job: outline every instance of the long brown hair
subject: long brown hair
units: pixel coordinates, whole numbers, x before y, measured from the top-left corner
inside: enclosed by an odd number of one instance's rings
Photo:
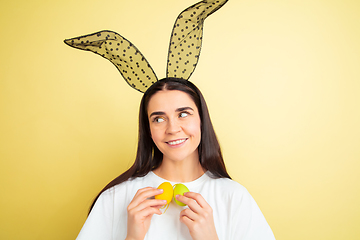
[[[172,78],[165,78],[153,84],[144,94],[141,101],[139,113],[139,131],[137,153],[134,164],[126,171],[113,180],[102,189],[93,202],[90,208],[90,212],[101,193],[112,187],[125,181],[131,178],[142,177],[159,167],[162,163],[163,155],[153,142],[150,131],[147,109],[150,98],[157,92],[163,90],[176,90],[185,92],[190,96],[197,106],[201,121],[201,140],[198,148],[199,156],[199,160],[202,167],[212,173],[213,176],[217,178],[231,178],[227,172],[223,159],[219,143],[212,125],[207,106],[205,101],[199,89],[192,83],[184,79]]]

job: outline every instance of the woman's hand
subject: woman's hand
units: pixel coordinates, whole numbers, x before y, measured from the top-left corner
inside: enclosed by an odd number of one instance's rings
[[[128,217],[127,224],[127,235],[126,240],[143,240],[149,228],[152,216],[155,214],[161,215],[160,207],[166,204],[166,200],[148,199],[162,193],[163,189],[155,189],[150,187],[146,187],[148,188],[139,189],[130,203],[127,208]]]
[[[183,197],[182,195],[176,195],[176,199],[188,205],[189,208],[184,209],[180,214],[180,221],[184,223],[188,227],[190,234],[194,240],[210,240],[214,239],[218,240],[218,238],[215,227],[212,208],[210,206],[199,193],[190,192],[186,192]]]

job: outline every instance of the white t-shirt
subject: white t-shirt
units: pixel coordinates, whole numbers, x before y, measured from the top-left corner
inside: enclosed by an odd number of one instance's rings
[[[220,240],[231,240],[235,239],[248,240],[270,240],[275,239],[273,233],[256,203],[249,193],[243,186],[236,182],[226,178],[211,179],[211,173],[207,172],[193,182],[184,183],[190,191],[200,193],[206,201],[212,208],[216,231]],[[138,190],[145,187],[157,187],[162,183],[167,181],[154,174],[152,171],[145,176],[126,181],[107,190],[101,194],[86,221],[76,240],[125,240],[127,233],[127,207]],[[149,229],[144,240],[192,240],[188,228],[179,220],[180,212],[186,207],[178,206],[173,200],[166,212],[161,215],[153,215]],[[174,186],[175,182],[169,182]]]

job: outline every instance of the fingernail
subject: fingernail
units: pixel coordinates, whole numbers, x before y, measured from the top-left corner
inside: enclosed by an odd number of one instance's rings
[[[161,192],[165,191],[162,189],[161,189],[157,189]]]
[[[180,195],[179,194],[175,196],[177,199]]]

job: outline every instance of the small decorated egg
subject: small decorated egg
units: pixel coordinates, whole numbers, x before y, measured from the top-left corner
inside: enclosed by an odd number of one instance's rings
[[[173,196],[173,189],[172,185],[168,182],[163,182],[165,183],[160,184],[158,188],[159,189],[163,189],[163,193],[160,194],[155,196],[155,199],[166,200],[168,205],[170,203]]]
[[[185,206],[187,205],[175,199],[176,195],[184,195],[185,192],[189,192],[189,190],[185,185],[181,184],[176,184],[173,191],[174,191],[174,199],[176,203],[180,206]]]

